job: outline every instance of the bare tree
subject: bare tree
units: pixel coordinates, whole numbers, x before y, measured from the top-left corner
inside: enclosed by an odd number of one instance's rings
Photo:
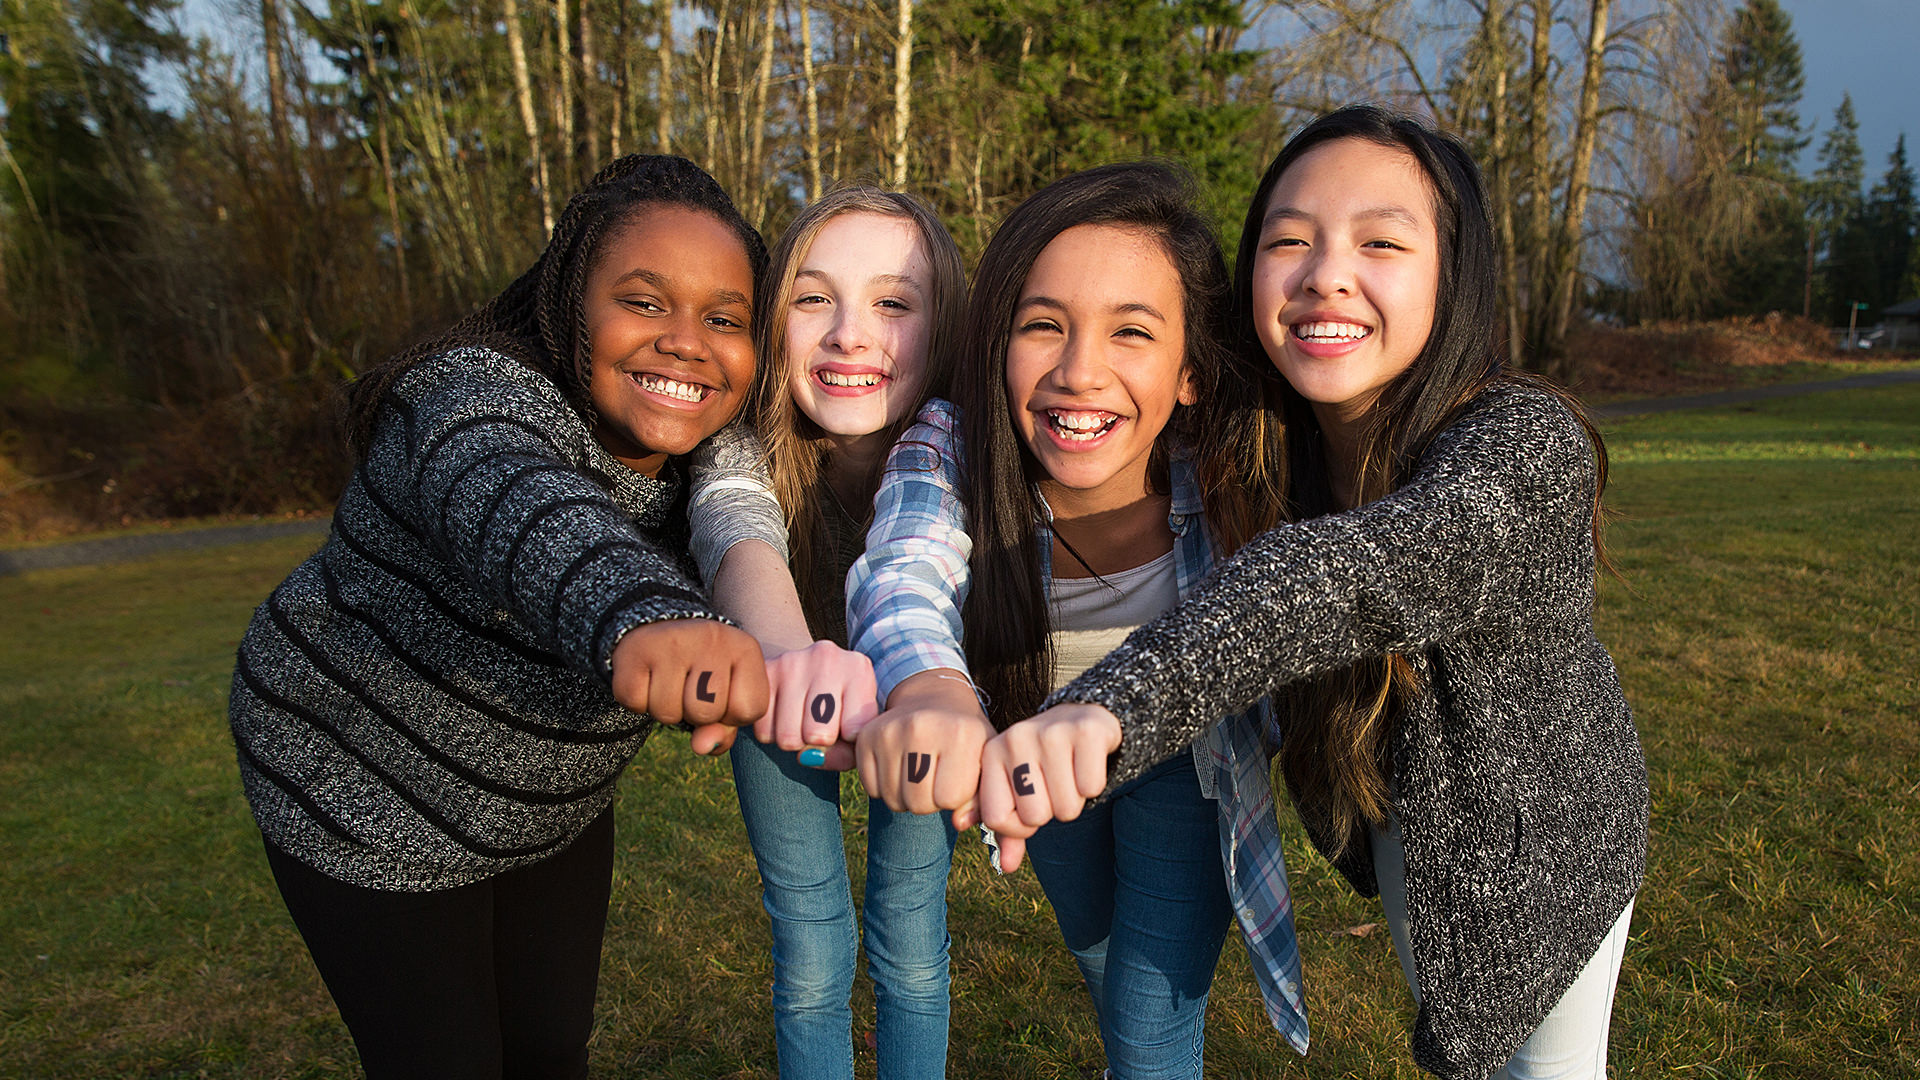
[[[890,184],[897,189],[906,187],[908,150],[907,136],[910,118],[911,76],[913,44],[913,8],[911,0],[897,0],[897,23],[894,68],[893,151]]]
[[[516,97],[524,131],[529,143],[534,173],[534,180],[542,212],[543,236],[550,236],[554,225],[553,205],[545,156],[541,144],[539,126],[534,104],[531,80],[527,61],[524,35],[517,0],[504,0],[506,29]]]

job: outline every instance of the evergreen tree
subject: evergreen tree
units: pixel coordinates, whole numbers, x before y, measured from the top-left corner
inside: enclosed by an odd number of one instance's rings
[[[1729,314],[1801,309],[1804,286],[1807,238],[1806,199],[1795,163],[1807,140],[1801,134],[1798,106],[1804,84],[1800,50],[1788,16],[1776,0],[1747,0],[1729,22],[1720,58],[1720,86],[1711,110],[1723,126],[1731,173],[1739,179],[1748,204],[1748,225],[1740,247],[1742,258],[1729,274],[1720,313]]]
[[[9,233],[17,221],[28,226],[5,249],[7,281],[40,302],[20,305],[19,336],[0,361],[30,356],[41,348],[62,353],[70,360],[113,357],[137,373],[141,365],[127,363],[126,349],[139,347],[138,335],[116,340],[112,330],[129,303],[121,277],[144,243],[146,217],[167,195],[158,190],[148,164],[172,137],[172,118],[152,106],[143,75],[151,65],[185,56],[185,41],[169,28],[174,0],[14,0],[0,4],[7,48],[0,51],[0,119],[8,161],[0,198]]]
[[[1873,269],[1872,296],[1864,298],[1877,309],[1912,298],[1912,285],[1908,280],[1916,245],[1916,230],[1920,228],[1920,207],[1916,206],[1916,177],[1907,157],[1903,133],[1897,140],[1886,171],[1868,196],[1862,215],[1866,224]]]
[[[1807,191],[1811,241],[1819,261],[1815,292],[1814,315],[1832,324],[1846,323],[1848,308],[1873,278],[1873,255],[1860,219],[1863,206],[1864,158],[1860,146],[1855,112],[1850,95],[1845,94],[1819,150],[1819,166]]]
[[[1722,70],[1727,85],[1730,113],[1726,118],[1735,136],[1736,168],[1750,174],[1785,179],[1797,176],[1796,159],[1808,140],[1801,136],[1798,104],[1805,87],[1801,54],[1789,17],[1776,0],[1749,0],[1732,17],[1722,55]]]
[[[1819,164],[1809,189],[1808,210],[1819,230],[1820,243],[1828,242],[1837,230],[1859,210],[1864,182],[1864,159],[1860,145],[1858,124],[1850,94],[1845,94],[1819,150]]]

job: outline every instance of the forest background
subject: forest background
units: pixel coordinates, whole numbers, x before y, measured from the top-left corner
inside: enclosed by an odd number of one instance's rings
[[[1503,258],[1500,299],[1512,362],[1576,384],[1583,378],[1582,328],[1748,317],[1766,334],[1828,344],[1824,330],[1920,294],[1920,212],[1903,136],[1871,184],[1850,99],[1824,124],[1811,176],[1799,164],[1816,130],[1798,111],[1805,77],[1790,19],[1774,0],[1360,0],[432,0],[242,0],[248,55],[183,30],[179,0],[0,0],[0,536],[19,538],[136,519],[311,510],[331,505],[345,468],[329,400],[340,382],[488,297],[535,257],[564,198],[611,158],[630,151],[683,153],[714,173],[769,238],[808,200],[841,179],[869,179],[924,195],[975,259],[1001,216],[1047,181],[1102,161],[1158,155],[1190,167],[1231,252],[1248,192],[1285,136],[1311,115],[1350,100],[1385,101],[1431,116],[1467,139],[1487,171]]]

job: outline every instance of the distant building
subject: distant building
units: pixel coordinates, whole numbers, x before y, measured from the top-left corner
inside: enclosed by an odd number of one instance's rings
[[[1887,333],[1885,342],[1879,343],[1888,348],[1920,347],[1920,299],[1913,299],[1881,309],[1882,321]]]

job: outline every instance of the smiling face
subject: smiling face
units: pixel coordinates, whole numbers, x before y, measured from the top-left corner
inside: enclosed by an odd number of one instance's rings
[[[1251,290],[1255,329],[1268,357],[1296,391],[1311,403],[1324,428],[1346,428],[1363,420],[1383,388],[1417,359],[1433,328],[1439,279],[1439,245],[1433,193],[1416,159],[1406,151],[1358,138],[1340,138],[1310,149],[1286,169],[1271,192],[1255,251]]]
[[[736,234],[711,213],[677,206],[649,206],[606,241],[586,279],[583,309],[592,352],[589,396],[599,417],[594,436],[617,460],[648,476],[656,475],[667,456],[686,453],[733,418],[750,390],[756,365],[748,327],[754,278],[747,252]]]
[[[1155,235],[1139,228],[1082,224],[1059,233],[1033,262],[1016,306],[1006,360],[1008,402],[1014,428],[1048,475],[1041,487],[1058,512],[1064,499],[1082,513],[1128,505],[1145,494],[1151,450],[1177,404],[1193,404],[1194,394],[1185,364],[1184,294],[1179,274]]]
[[[880,433],[910,414],[919,404],[925,381],[931,326],[931,268],[918,227],[910,219],[865,212],[848,212],[824,222],[799,264],[787,306],[785,337],[789,391],[798,407],[827,434],[847,440]]]

